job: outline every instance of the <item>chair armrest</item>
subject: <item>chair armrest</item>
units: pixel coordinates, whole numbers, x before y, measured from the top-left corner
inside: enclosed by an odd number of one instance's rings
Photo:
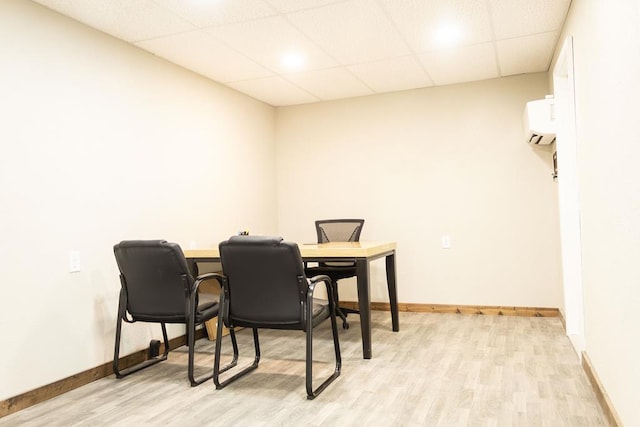
[[[223,287],[223,285],[226,281],[226,276],[218,273],[205,273],[196,277],[189,294],[187,300],[187,312],[191,318],[191,321],[193,321],[197,307],[196,306],[196,299],[198,294],[198,290],[201,283],[207,280],[212,279],[216,279],[220,284],[221,290]],[[185,281],[185,289],[186,287],[186,276],[183,276],[183,280]]]
[[[331,279],[326,275],[318,275],[309,279],[308,296],[310,298],[312,298],[316,287],[318,283],[323,282],[325,285],[330,305],[334,299],[333,292],[333,288],[331,285]]]
[[[192,293],[196,292],[198,289],[201,283],[207,280],[214,279],[215,279],[220,283],[222,288],[223,279],[224,281],[225,277],[225,276],[219,273],[213,272],[209,273],[205,273],[200,275],[195,278],[194,284],[191,290]]]

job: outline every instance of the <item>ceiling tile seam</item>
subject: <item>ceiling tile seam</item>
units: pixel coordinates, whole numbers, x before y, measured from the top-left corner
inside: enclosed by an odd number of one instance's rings
[[[280,76],[281,72],[273,69],[269,67],[265,64],[249,56],[228,43],[224,40],[216,36],[207,30],[224,27],[226,25],[219,25],[217,26],[209,26],[201,28],[201,31],[203,31],[210,37],[214,40],[218,42],[239,55],[249,60],[258,66],[268,71],[276,76]],[[276,16],[286,18],[281,14],[264,17],[243,21],[241,23],[254,22],[266,19],[271,19]],[[228,83],[232,83],[242,81],[252,80],[256,80],[260,78],[252,78],[250,79],[245,79],[228,81]],[[228,25],[234,25],[241,22],[236,22],[231,24],[225,24]]]
[[[415,59],[419,66],[424,72],[431,84],[431,86],[437,85],[434,79],[429,72],[423,62],[423,61],[420,60],[417,55],[413,55],[415,56]]]
[[[174,33],[169,33],[154,37],[142,39],[128,39],[121,35],[114,34],[99,26],[94,26],[97,24],[91,24],[85,20],[81,20],[79,17],[69,14],[64,13],[57,9],[53,9],[50,5],[38,3],[39,6],[46,8],[52,12],[61,16],[67,19],[69,19],[95,31],[97,31],[108,36],[126,43],[132,45],[136,43],[156,38],[160,38],[191,31],[198,30],[195,26],[192,30],[181,31]],[[192,23],[173,13],[172,14],[176,16],[182,21],[190,25],[194,25]]]
[[[518,36],[501,38],[496,38],[497,43],[498,42],[505,41],[522,39],[535,36],[548,34],[555,33],[561,33],[561,27],[560,29],[556,29],[547,31],[543,31],[534,33],[529,33]]]
[[[371,91],[371,94],[375,94],[380,93],[371,87],[351,70],[348,66],[343,66],[339,68],[341,68],[353,77]]]
[[[145,39],[137,40],[135,41],[142,41],[151,40],[155,38],[160,38],[171,35],[178,35],[187,32],[198,30],[205,30],[223,27],[237,24],[250,23],[277,17],[284,18],[289,24],[294,25],[287,17],[287,15],[309,10],[320,9],[340,3],[345,3],[352,0],[342,0],[319,6],[310,7],[290,12],[283,12],[278,9],[267,0],[263,0],[272,12],[270,15],[231,21],[218,24],[208,25],[199,25],[189,19],[189,18],[178,13],[157,3],[158,0],[151,0],[155,4],[162,9],[194,27],[194,29],[172,33],[169,33],[158,36]],[[307,39],[311,41],[304,32],[303,33]],[[293,26],[299,31],[302,33],[299,28]]]
[[[298,86],[298,85],[292,82],[288,77],[298,74],[303,74],[309,72],[321,71],[334,70],[342,70],[347,72],[354,77],[357,81],[361,82],[364,86],[371,90],[373,94],[380,93],[372,88],[358,77],[358,76],[352,73],[349,67],[355,65],[360,65],[384,61],[385,60],[377,60],[375,61],[368,61],[364,62],[345,65],[338,65],[326,67],[318,68],[311,70],[297,72],[283,73],[276,73],[275,76],[278,76],[295,85]],[[265,78],[266,77],[260,77],[258,78],[251,78],[229,81],[226,83],[236,83],[249,81],[258,80]],[[411,57],[415,55],[402,55],[404,56],[395,57],[393,58]],[[315,96],[321,99],[318,95],[314,95]],[[263,68],[268,69],[267,66]],[[313,95],[313,93],[309,92],[309,93]]]
[[[129,43],[135,43],[153,39],[155,38],[167,36],[174,35],[189,31],[197,30],[198,26],[193,23],[189,20],[182,16],[163,6],[159,4],[154,0],[151,0],[154,5],[159,9],[164,11],[173,16],[180,21],[193,27],[191,30],[168,33],[164,33],[158,36],[148,38],[136,39],[132,39],[128,40],[123,38],[120,39],[126,41]],[[120,38],[120,36],[115,36],[111,34],[113,37]],[[94,29],[96,27],[90,26]]]
[[[253,78],[236,80],[224,80],[226,81],[215,80],[199,72],[196,73],[218,83],[224,84],[244,81],[255,80],[277,76],[280,73],[272,69],[248,56],[222,40],[216,37],[204,29],[194,29],[196,30],[187,31],[155,38],[153,39],[147,39],[136,42],[128,42],[131,44],[157,57],[162,58],[167,61],[175,64],[173,61],[147,49],[137,44],[150,40],[157,40],[182,34],[200,32],[206,37],[208,37],[217,42],[223,45],[235,53],[251,62],[257,66],[269,72],[270,75],[257,78]],[[188,69],[184,65],[176,64],[186,69]]]
[[[251,22],[283,15],[280,11],[265,0],[263,2],[271,11],[270,15],[254,17],[254,18],[236,20],[230,21],[226,21],[223,23],[211,25],[198,25],[197,23],[193,22],[187,17],[175,12],[171,9],[163,6],[163,5],[158,3],[158,0],[150,0],[160,8],[173,15],[192,25],[197,29],[205,30],[205,29],[222,27],[228,25],[238,24],[243,23],[249,23]]]
[[[312,70],[306,70],[294,72],[280,72],[274,71],[267,67],[261,64],[258,64],[267,70],[272,71],[274,75],[287,76],[309,72],[318,71],[323,71],[337,69],[342,69],[347,70],[351,67],[356,66],[374,64],[391,60],[407,58],[414,58],[417,62],[421,64],[418,55],[412,53],[410,54],[406,54],[395,56],[391,56],[380,59],[342,64],[315,68]],[[262,79],[264,77],[253,77],[251,78],[247,78],[228,81],[228,83],[236,83],[246,81]],[[431,50],[423,53],[433,52]],[[245,55],[246,58],[251,59]],[[370,86],[364,84],[368,87]]]
[[[386,18],[394,29],[399,37],[407,48],[409,52],[412,52],[412,55],[419,65],[433,86],[436,83],[422,62],[417,57],[418,53],[413,49],[406,39],[403,33],[399,29],[395,21],[391,16],[389,12],[379,0],[375,0],[379,7],[382,11]]]
[[[374,94],[377,92],[359,77],[354,74],[347,66],[352,64],[344,64],[328,52],[321,46],[316,43],[312,38],[300,28],[287,16],[295,12],[291,12],[291,13],[283,15],[284,19],[315,47],[334,61],[338,65],[332,67],[316,68],[311,71],[319,71],[335,69],[341,69],[349,74]],[[345,1],[327,4],[323,6],[309,9],[319,9],[322,7],[332,6],[338,3],[345,3],[351,0],[345,0]],[[290,75],[295,73],[282,73],[281,78],[287,78],[284,76]],[[323,99],[318,95],[313,95],[317,98],[322,101]],[[286,79],[288,81],[293,84],[294,83]],[[298,10],[294,13],[300,12]]]
[[[502,72],[500,60],[498,52],[497,44],[497,40],[494,21],[493,16],[493,11],[491,7],[491,3],[490,0],[485,0],[485,4],[488,12],[488,17],[492,39],[492,43],[494,56],[494,60],[498,77],[503,77],[503,72]]]
[[[338,66],[322,68],[317,68],[311,71],[318,71],[332,69],[336,69],[341,68],[347,72],[358,81],[362,84],[373,93],[378,93],[369,86],[369,85],[357,76],[347,68],[348,64],[344,64],[320,46],[313,40],[293,22],[289,19],[288,14],[283,14],[284,20],[295,29],[307,40],[320,51],[326,55],[334,61]],[[281,77],[285,78],[285,76],[294,73],[288,73],[286,74],[282,73]],[[337,3],[326,4],[325,7],[334,5]],[[317,95],[315,95],[319,100],[323,99]],[[346,2],[340,2],[345,4]]]
[[[343,64],[336,58],[315,42],[309,35],[296,25],[294,23],[291,19],[290,20],[288,15],[294,14],[292,13],[288,14],[282,14],[283,19],[304,37],[310,44],[314,46],[337,64],[344,66],[346,64]]]
[[[380,2],[380,0],[374,0],[375,2],[382,11],[384,15],[387,20],[391,25],[391,26],[402,41],[409,52],[416,53],[406,39],[403,33],[399,29],[395,21],[391,16],[386,8]]]
[[[151,0],[153,4],[154,4],[159,8],[183,21],[187,22],[188,23],[194,27],[194,29],[198,29],[200,27],[186,17],[179,14],[179,13],[175,12],[169,8],[168,8],[157,2],[157,0]],[[142,41],[151,40],[158,37],[154,37],[154,38],[145,39],[141,40],[136,40],[138,41]],[[183,33],[184,32],[178,32],[180,33],[168,34],[169,35],[175,35]]]
[[[296,25],[293,21],[289,19],[289,15],[297,14],[303,11],[320,9],[330,7],[338,4],[350,2],[354,0],[344,0],[330,3],[315,7],[311,7],[306,9],[294,11],[282,14],[283,18],[312,44],[338,64],[344,67],[372,62],[376,62],[382,60],[396,58],[396,57],[386,57],[371,61],[351,62],[344,62],[339,60],[328,52],[314,41],[303,29]],[[393,22],[389,17],[384,8],[381,8],[386,18],[391,22],[394,29],[399,34],[398,30]],[[410,52],[414,52],[411,49],[400,33],[400,37]],[[408,56],[406,55],[399,55],[397,57]],[[377,0],[373,0],[377,3]]]
[[[315,6],[310,6],[288,11],[282,11],[276,6],[271,3],[271,0],[264,0],[264,2],[268,4],[272,9],[277,11],[277,13],[281,15],[290,14],[325,8],[331,6],[342,3],[346,3],[352,0],[336,0],[329,3],[319,5]]]
[[[208,31],[209,30],[223,27],[227,25],[233,25],[243,23],[255,22],[276,17],[281,17],[304,37],[308,42],[330,58],[338,65],[334,66],[314,69],[313,71],[344,67],[352,64],[343,64],[332,55],[327,52],[291,21],[285,13],[278,13],[274,15],[245,20],[226,24],[198,27],[194,29],[137,41],[135,43],[158,39],[192,32],[203,31],[207,36],[220,43],[234,52],[249,60],[258,66],[273,74],[269,77],[278,76],[282,77],[286,74],[271,68],[240,51]],[[224,83],[234,83],[254,80],[258,80],[261,78],[251,78],[249,79],[231,80]],[[345,0],[345,1],[333,3],[322,6],[323,7],[346,2],[351,0]],[[308,8],[311,9],[318,9],[321,7]],[[367,85],[355,76],[356,78],[368,87]],[[318,98],[318,96],[308,93]]]
[[[278,74],[277,76],[293,86],[313,97],[317,100],[316,102],[322,101],[323,99],[319,96],[311,91],[306,89],[287,78],[287,76],[283,74]],[[257,79],[250,79],[253,80],[259,80]]]
[[[426,76],[433,86],[434,80],[425,68],[422,62],[418,57],[418,55],[413,53],[408,54],[404,54],[396,56],[389,56],[382,59],[378,59],[369,61],[354,62],[342,66],[350,71],[350,67],[358,66],[363,65],[370,65],[382,62],[386,62],[392,60],[407,58],[413,58],[424,72]],[[379,92],[374,90],[374,93],[385,93],[383,92]]]
[[[169,37],[202,31],[202,29],[197,27],[194,27],[194,28],[187,30],[170,33],[163,34],[146,38],[138,39],[129,41],[129,42],[134,44],[148,41],[161,39]]]
[[[262,3],[263,3],[270,9],[273,14],[273,15],[270,16],[275,16],[280,15],[283,13],[269,1],[267,0],[263,0]]]
[[[301,11],[296,11],[282,15],[286,22],[290,24],[294,28],[307,40],[314,46],[334,61],[339,66],[320,68],[315,69],[312,71],[318,71],[341,68],[347,72],[358,81],[362,84],[374,94],[378,93],[363,80],[352,72],[348,67],[354,65],[363,64],[377,61],[367,61],[356,63],[344,63],[332,55],[319,45],[304,31],[300,28],[291,20],[290,20],[288,15],[298,13]],[[346,3],[352,0],[347,0],[326,4],[322,6],[309,8],[304,10],[319,9],[341,3]],[[290,75],[294,73],[286,73]],[[286,74],[282,74],[283,77]],[[429,78],[431,77],[427,74]]]
[[[375,59],[371,60],[359,61],[342,64],[342,66],[347,67],[362,65],[373,64],[380,62],[384,62],[390,60],[400,59],[405,58],[417,57],[417,54],[411,53],[406,54],[401,54],[393,56],[386,56],[383,58]]]
[[[556,33],[556,38],[553,46],[557,46],[561,34],[561,30],[555,30],[551,31],[548,31],[536,33],[533,33],[517,37],[513,37],[495,40],[494,45],[494,50],[500,78],[513,75],[514,74],[504,74],[501,69],[500,64],[500,56],[497,48],[497,44],[504,41],[517,40],[526,38],[537,35],[541,35],[545,34]],[[546,70],[544,71],[549,71],[553,58],[555,49],[548,53],[549,56],[546,62]],[[519,74],[526,74],[531,72],[529,71],[527,72],[517,73]]]

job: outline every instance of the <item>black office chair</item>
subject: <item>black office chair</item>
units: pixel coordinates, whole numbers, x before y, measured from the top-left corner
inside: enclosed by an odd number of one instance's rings
[[[306,331],[306,390],[308,399],[313,399],[341,374],[341,360],[334,301],[329,277],[319,276],[308,280],[304,273],[302,258],[297,244],[283,241],[281,237],[235,236],[219,245],[223,274],[219,279],[222,284],[220,308],[222,322],[218,322],[213,379],[218,390],[258,367],[260,356],[258,329],[262,328]],[[219,375],[223,372],[220,368],[221,334],[223,324],[233,331],[235,327],[252,328],[255,351],[255,357],[252,364],[241,369],[222,382]],[[314,390],[312,372],[313,358],[313,329],[329,317],[331,322],[335,355],[335,371]],[[318,283],[325,283],[329,297],[328,302],[314,299],[313,294]]]
[[[194,359],[195,327],[217,316],[219,307],[218,301],[199,301],[198,288],[203,281],[215,277],[212,273],[200,275],[194,280],[188,268],[186,260],[179,245],[161,240],[134,240],[121,242],[113,247],[120,274],[121,287],[117,319],[113,371],[118,379],[167,359],[169,351],[169,344],[165,323],[181,323],[186,325],[186,331],[188,351],[188,377],[193,387],[213,377],[213,373],[194,378]],[[140,322],[160,323],[164,342],[164,352],[159,356],[159,341],[152,340],[150,346],[151,358],[136,365],[122,370],[119,365],[119,357],[122,321],[129,323]],[[237,348],[235,335],[231,335],[233,346]],[[225,368],[231,368],[238,359]]]
[[[328,220],[319,220],[315,221],[318,243],[336,242],[358,242],[364,223],[364,219],[332,219]],[[336,313],[343,320],[343,329],[348,329],[347,313],[359,313],[359,311],[354,309],[339,307],[338,280],[356,276],[356,267],[354,262],[320,262],[317,267],[305,267],[305,272],[308,276],[312,276],[320,274],[330,276],[336,300]]]

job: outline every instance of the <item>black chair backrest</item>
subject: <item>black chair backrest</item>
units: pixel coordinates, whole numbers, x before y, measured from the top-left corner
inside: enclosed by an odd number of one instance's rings
[[[236,326],[250,326],[257,323],[264,327],[290,327],[297,324],[303,325],[302,300],[299,283],[307,284],[300,252],[297,244],[283,241],[282,237],[250,236],[234,236],[219,245],[222,268],[228,281],[229,295],[229,311],[223,314],[226,321]]]
[[[357,242],[359,241],[364,222],[364,219],[331,219],[329,220],[319,220],[315,221],[318,243],[339,242]],[[338,267],[346,268],[351,267],[355,268],[355,264],[351,262],[322,262],[318,265],[325,267]]]
[[[355,242],[359,241],[360,236],[364,222],[364,219],[333,219],[329,220],[319,220],[315,221],[318,243],[324,243],[336,241],[339,242]]]
[[[187,283],[190,288],[194,281],[191,275],[183,253],[179,245],[175,243],[169,243],[163,240],[135,240],[121,242],[114,246],[114,252],[118,267],[126,285],[127,297],[127,310],[134,319],[160,318],[166,316],[184,316],[186,308],[185,303],[186,296],[184,282],[182,276],[186,276]]]

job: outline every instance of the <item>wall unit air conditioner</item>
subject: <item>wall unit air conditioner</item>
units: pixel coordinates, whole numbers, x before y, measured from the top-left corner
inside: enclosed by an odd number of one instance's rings
[[[529,144],[540,145],[548,145],[556,141],[556,128],[554,108],[554,101],[553,97],[549,95],[545,99],[532,101],[526,103],[523,120],[526,140]]]

